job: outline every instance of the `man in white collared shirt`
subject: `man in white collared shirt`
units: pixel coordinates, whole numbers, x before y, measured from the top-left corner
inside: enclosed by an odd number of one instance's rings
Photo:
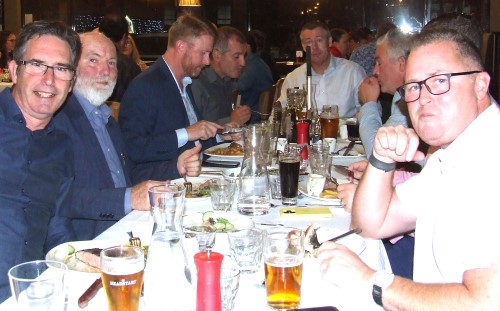
[[[314,21],[304,25],[300,34],[301,44],[305,51],[307,46],[311,46],[311,56],[312,82],[315,86],[315,91],[314,98],[320,112],[323,105],[337,105],[339,108],[339,114],[341,118],[354,117],[359,110],[360,106],[357,91],[360,84],[366,76],[363,68],[359,65],[348,60],[331,56],[329,48],[332,42],[331,34],[327,26],[320,22]],[[306,83],[306,64],[303,64],[287,75],[283,84],[279,100],[284,108],[287,104],[287,89],[297,87],[302,88]]]

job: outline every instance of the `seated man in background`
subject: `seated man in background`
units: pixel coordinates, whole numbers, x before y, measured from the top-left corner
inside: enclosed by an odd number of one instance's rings
[[[265,91],[273,85],[273,78],[271,70],[258,53],[263,47],[258,45],[263,43],[258,31],[249,31],[246,36],[246,57],[245,59],[246,65],[241,75],[237,81],[236,86],[241,96],[241,101],[245,104],[249,106],[252,112],[250,123],[257,123],[261,121],[261,116],[259,113],[259,101],[261,93]]]
[[[191,77],[197,77],[203,68],[211,63],[209,55],[212,51],[215,34],[213,26],[192,15],[183,15],[176,20],[169,30],[167,51],[151,66],[132,81],[124,96],[120,107],[119,122],[131,160],[136,164],[133,174],[133,180],[137,181],[151,179],[155,179],[154,172],[167,160],[175,159],[184,151],[192,148],[198,144],[202,144],[203,150],[217,144],[216,135],[218,130],[223,130],[223,126],[213,122],[203,120],[194,102],[190,85],[192,81]]]
[[[131,166],[118,125],[111,115],[111,110],[104,102],[112,94],[117,78],[117,62],[116,49],[112,41],[98,31],[81,34],[82,51],[76,71],[76,80],[73,92],[63,107],[54,117],[55,127],[71,136],[74,156],[74,169],[75,175],[74,188],[63,214],[70,219],[78,240],[89,240],[94,238],[132,210],[150,210],[148,194],[148,188],[165,183],[165,181],[144,181],[133,186],[129,176]],[[200,169],[199,147],[195,147],[181,154],[177,161],[165,161],[154,174],[161,176],[163,180],[176,178],[181,175],[198,176]]]
[[[354,117],[359,110],[358,93],[357,91],[360,84],[366,75],[362,67],[355,63],[345,59],[331,56],[329,48],[330,48],[332,40],[330,32],[326,25],[320,22],[314,21],[308,23],[302,27],[300,34],[301,43],[304,51],[308,45],[311,49],[312,84],[315,84],[315,92],[314,97],[319,111],[321,111],[323,105],[337,105],[339,109],[339,114],[340,118]],[[297,87],[302,88],[306,83],[306,64],[303,64],[287,75],[283,83],[279,100],[284,108],[287,104],[287,89]]]
[[[500,173],[500,165],[496,159],[500,151],[500,107],[488,93],[490,78],[484,69],[479,51],[470,40],[453,30],[432,29],[413,37],[405,75],[405,84],[400,88],[402,97],[407,103],[414,130],[401,127],[382,127],[378,131],[368,166],[356,191],[353,205],[351,226],[362,229],[364,237],[385,238],[415,230],[414,282],[383,271],[374,271],[368,267],[353,253],[344,246],[334,243],[323,244],[319,252],[320,268],[324,277],[345,290],[356,290],[360,296],[371,291],[375,302],[389,310],[500,310],[500,297],[496,294],[500,289],[500,249],[494,246],[500,237],[498,230],[497,184],[489,181]],[[441,148],[430,156],[420,174],[394,188],[392,184],[396,163],[423,160],[424,154],[418,150],[419,137],[427,144]],[[467,184],[469,196],[457,193],[463,188],[463,180],[484,181]],[[488,152],[482,153],[471,147],[480,144],[488,145]],[[488,170],[478,170],[471,159],[479,163],[488,163]]]
[[[68,136],[55,128],[51,122],[54,113],[61,107],[72,87],[75,67],[80,53],[80,42],[78,34],[62,23],[39,21],[24,26],[18,37],[13,60],[8,63],[14,87],[3,90],[0,94],[0,167],[0,244],[2,248],[0,255],[0,303],[11,295],[7,272],[13,266],[23,262],[43,259],[45,251],[50,247],[74,238],[72,235],[62,236],[68,229],[69,223],[60,223],[60,228],[50,225],[55,235],[48,236],[49,223],[54,216],[61,212],[70,191],[73,175],[73,163],[70,140]]]
[[[236,102],[233,102],[233,90],[235,90],[234,80],[239,78],[245,66],[246,40],[243,34],[236,28],[229,26],[224,26],[217,29],[217,33],[211,57],[210,65],[203,69],[199,77],[193,80],[191,87],[193,94],[195,104],[200,112],[202,119],[215,122],[221,125],[228,123],[234,123],[236,127],[241,127],[250,119],[251,113],[250,108],[244,100],[243,105],[235,107]]]

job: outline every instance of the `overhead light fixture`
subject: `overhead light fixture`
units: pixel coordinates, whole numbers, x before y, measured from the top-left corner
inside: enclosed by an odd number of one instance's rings
[[[178,6],[188,6],[192,7],[201,6],[201,0],[179,0]]]

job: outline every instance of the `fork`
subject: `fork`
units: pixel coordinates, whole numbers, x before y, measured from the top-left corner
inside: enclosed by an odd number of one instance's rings
[[[269,116],[272,114],[268,113],[262,113],[258,111],[252,110],[251,111],[251,112],[256,113],[262,116]]]
[[[183,184],[186,189],[186,193],[191,193],[192,191],[192,187],[193,187],[192,183],[187,181],[187,178],[185,174],[183,177],[185,181],[184,184]]]
[[[132,246],[141,247],[142,244],[140,238],[138,237],[134,237],[134,236],[131,230],[130,232],[127,232],[130,237],[129,240],[130,245]]]

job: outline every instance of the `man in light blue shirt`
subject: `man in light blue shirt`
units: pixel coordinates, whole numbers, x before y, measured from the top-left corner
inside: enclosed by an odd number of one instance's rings
[[[365,72],[361,66],[348,60],[331,56],[329,48],[332,42],[331,34],[327,26],[320,22],[310,22],[303,26],[300,35],[302,46],[305,51],[307,46],[311,46],[311,56],[312,82],[315,86],[315,93],[313,97],[319,110],[325,105],[337,105],[339,108],[339,116],[342,118],[354,117],[359,110],[358,93],[358,88],[362,81],[366,76]],[[287,103],[287,89],[297,87],[302,88],[306,83],[306,64],[303,64],[287,75],[284,81],[281,91],[281,95],[279,100],[284,108]]]

